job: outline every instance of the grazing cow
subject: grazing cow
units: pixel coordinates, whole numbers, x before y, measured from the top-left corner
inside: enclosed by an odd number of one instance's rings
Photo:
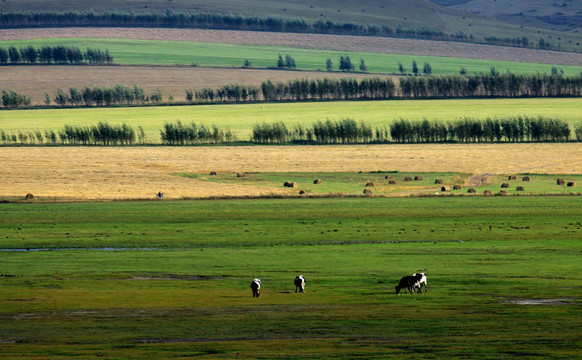
[[[418,280],[414,287],[419,289],[419,293],[422,293],[422,288],[423,284],[426,292],[427,290],[427,278],[425,274],[426,273],[416,273],[411,276],[415,276]]]
[[[406,276],[400,279],[399,284],[395,287],[396,291],[396,294],[399,295],[401,289],[405,289],[405,291],[408,290],[411,294],[414,292],[414,288],[417,283],[419,279],[415,276]]]
[[[260,293],[261,281],[260,279],[254,279],[250,284],[253,294],[253,297],[260,297]]]
[[[303,275],[299,275],[295,278],[294,283],[295,287],[296,285],[296,294],[299,290],[299,292],[304,293],[305,291],[305,287],[306,281]]]

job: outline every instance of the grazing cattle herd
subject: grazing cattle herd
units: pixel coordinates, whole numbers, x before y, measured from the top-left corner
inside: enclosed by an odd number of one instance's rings
[[[395,287],[397,295],[400,295],[400,291],[403,289],[411,294],[417,289],[419,294],[422,294],[423,285],[426,292],[428,288],[427,283],[427,278],[424,272],[416,273],[410,276],[405,276],[400,279],[399,284]],[[294,280],[295,292],[305,293],[305,288],[306,280],[303,275],[298,275]],[[261,279],[255,278],[250,284],[251,289],[254,297],[260,297]]]

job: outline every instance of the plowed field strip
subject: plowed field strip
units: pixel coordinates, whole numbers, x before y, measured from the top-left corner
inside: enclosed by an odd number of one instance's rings
[[[33,103],[44,103],[46,91],[52,98],[56,95],[58,87],[68,92],[69,87],[76,87],[80,89],[86,86],[113,86],[120,84],[129,86],[138,85],[144,88],[145,92],[149,94],[157,89],[161,90],[166,101],[171,94],[175,101],[185,101],[185,89],[199,90],[205,87],[218,88],[228,84],[239,84],[260,86],[261,82],[270,80],[274,82],[300,78],[337,78],[346,77],[344,73],[330,72],[323,73],[312,71],[303,71],[299,73],[295,71],[216,68],[190,67],[138,66],[11,66],[0,67],[2,81],[1,88],[13,90],[29,95]],[[352,74],[358,79],[378,75],[370,75]]]

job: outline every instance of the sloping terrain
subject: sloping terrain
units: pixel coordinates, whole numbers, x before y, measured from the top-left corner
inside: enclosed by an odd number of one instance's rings
[[[526,26],[540,27],[555,30],[577,32],[582,30],[582,2],[574,0],[549,1],[539,0],[523,0],[519,1],[507,0],[433,0],[432,2],[465,12],[471,13]]]
[[[541,37],[557,46],[557,37],[563,37],[560,44],[565,50],[578,50],[574,44],[582,42],[582,35],[572,32],[567,34],[546,29],[542,30],[535,27],[542,23],[537,20],[530,23],[515,20],[511,4],[500,7],[506,12],[497,12],[497,4],[514,3],[508,0],[500,0],[493,5],[492,1],[478,0],[457,4],[462,1],[443,1],[444,5],[455,5],[452,7],[442,6],[428,0],[410,0],[406,1],[394,0],[363,0],[356,2],[345,0],[328,1],[320,0],[216,0],[211,2],[199,0],[110,0],[95,2],[81,1],[31,0],[3,0],[0,4],[0,11],[6,12],[21,11],[84,11],[91,10],[99,12],[110,11],[150,12],[183,11],[195,11],[204,13],[265,18],[294,19],[312,23],[319,21],[339,23],[349,23],[390,27],[394,30],[403,29],[428,29],[442,32],[446,35],[461,34],[478,39],[489,37],[520,39],[526,37],[535,44]],[[565,1],[566,6],[558,8],[553,12],[546,9],[553,9],[547,5],[543,12],[536,7],[523,5],[518,12],[531,17],[555,17],[557,12],[563,13],[566,20],[555,20],[576,23],[578,7],[575,2]],[[541,1],[530,0],[524,3],[540,3]],[[551,28],[561,30],[564,26]]]
[[[170,9],[179,10],[191,10],[207,12],[241,14],[247,16],[267,16],[285,18],[300,18],[312,21],[317,20],[361,23],[382,25],[386,24],[413,27],[424,27],[443,28],[442,20],[438,17],[440,13],[455,14],[457,11],[436,5],[426,0],[411,0],[407,1],[391,0],[361,0],[356,2],[345,0],[326,1],[322,0],[216,0],[211,2],[199,0],[110,0],[95,2],[90,2],[85,0],[75,1],[37,0],[5,0],[0,3],[0,9],[6,11],[41,11],[48,10],[69,11],[85,11],[89,9],[96,11],[120,10],[125,11],[153,11]]]

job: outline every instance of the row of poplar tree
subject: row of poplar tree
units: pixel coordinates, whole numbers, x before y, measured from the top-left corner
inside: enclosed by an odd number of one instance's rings
[[[582,96],[582,74],[571,76],[565,76],[559,73],[553,74],[532,74],[497,73],[472,76],[453,75],[418,77],[412,76],[400,77],[398,83],[389,78],[374,77],[358,79],[350,77],[339,78],[295,79],[286,81],[263,81],[259,87],[252,85],[229,84],[216,89],[207,87],[200,90],[186,90],[186,100],[190,102],[206,103],[264,101],[342,100],[419,99],[473,98],[538,97],[558,97],[562,96],[577,97]],[[140,86],[129,87],[119,84],[114,87],[86,87],[82,89],[72,87],[65,91],[59,88],[54,98],[45,92],[45,105],[50,105],[53,101],[60,106],[118,106],[149,103],[159,103],[163,100],[161,91],[157,90],[147,95]],[[31,105],[30,96],[13,91],[2,90],[2,106],[8,108],[26,107]]]
[[[478,119],[472,118],[463,118],[450,121],[439,121],[433,120],[411,121],[407,119],[397,119],[388,125],[374,128],[369,124],[349,118],[334,120],[316,121],[310,126],[297,125],[291,129],[281,122],[254,124],[250,138],[251,143],[264,144],[355,144],[378,143],[443,143],[447,142],[470,143],[515,142],[562,142],[569,141],[571,137],[571,129],[567,123],[559,119],[541,116],[513,116],[515,117]],[[99,145],[103,146],[122,145],[133,145],[137,141],[141,144],[146,144],[146,134],[140,125],[137,132],[129,124],[115,125],[101,122],[96,125],[90,126],[67,125],[59,131],[50,130],[44,131],[8,133],[0,129],[0,140],[3,145],[61,144],[66,145]],[[174,123],[165,123],[160,131],[161,144],[174,146],[187,145],[233,143],[239,141],[230,129],[220,129],[215,125],[209,126],[192,122],[188,124],[178,121]],[[573,127],[576,141],[582,141],[582,121]]]
[[[426,119],[419,121],[411,121],[407,119],[398,119],[386,126],[373,128],[364,122],[358,122],[351,118],[336,120],[316,121],[310,128],[299,125],[290,130],[283,122],[256,124],[253,128],[251,138],[255,143],[270,144],[275,144],[299,142],[321,144],[383,143],[391,142],[402,143],[433,143],[456,142],[464,143],[473,142],[537,142],[550,141],[555,142],[568,141],[571,137],[569,124],[559,119],[548,117],[515,116],[501,119],[488,118],[484,120],[472,118],[464,118],[451,121],[430,121]],[[578,123],[574,130],[577,141],[582,141],[582,123]]]
[[[22,145],[29,144],[44,144],[55,145],[59,144],[66,145],[99,145],[104,146],[127,145],[133,145],[136,141],[136,135],[141,141],[145,139],[145,134],[141,125],[137,134],[133,127],[127,124],[117,125],[112,125],[105,122],[99,122],[98,124],[89,126],[65,125],[63,129],[57,131],[51,130],[47,130],[43,132],[39,130],[32,132],[21,132],[9,134],[0,129],[0,140],[4,144],[18,144]]]
[[[119,84],[113,87],[101,86],[86,87],[79,89],[71,86],[68,90],[58,89],[54,98],[45,92],[45,105],[49,105],[53,102],[61,106],[70,106],[74,107],[83,106],[120,106],[136,104],[154,103],[155,104],[160,103],[163,99],[163,93],[158,89],[147,95],[142,87],[136,85],[132,87]],[[7,108],[13,108],[26,107],[30,106],[31,102],[30,96],[19,93],[13,90],[9,91],[3,90],[0,103]]]
[[[165,11],[142,11],[138,12],[118,11],[97,12],[92,10],[80,12],[74,11],[54,11],[6,12],[0,13],[0,28],[50,27],[121,27],[188,28],[245,30],[283,32],[314,33],[395,37],[461,41],[498,44],[525,47],[535,47],[539,45],[523,37],[508,38],[490,37],[482,39],[475,38],[472,34],[467,34],[462,31],[448,34],[438,30],[426,28],[405,28],[401,26],[394,28],[385,25],[379,26],[372,24],[364,25],[351,22],[339,22],[328,20],[320,20],[313,22],[304,19],[290,18],[246,16],[230,14],[216,14],[185,10],[177,10],[169,9]],[[556,47],[548,41],[544,41],[543,48],[552,48]]]
[[[143,88],[137,85],[131,87],[119,84],[113,87],[101,86],[85,87],[81,89],[74,87],[70,87],[67,92],[61,89],[57,89],[57,93],[53,101],[62,106],[108,106],[115,105],[119,106],[137,104],[154,103],[158,103],[162,101],[163,97],[162,93],[159,89],[147,95]],[[51,100],[50,95],[45,94],[45,102],[48,106]]]
[[[263,101],[285,101],[361,99],[380,99],[403,98],[408,99],[494,97],[542,97],[573,96],[577,97],[582,95],[582,74],[571,76],[565,76],[561,74],[539,74],[492,73],[473,76],[450,75],[418,77],[414,76],[400,77],[397,83],[390,78],[373,77],[358,79],[350,77],[339,78],[292,79],[285,82],[268,80],[261,83],[260,89]],[[205,88],[200,93],[196,92],[196,100],[203,102],[226,102],[255,101],[258,97],[241,95],[251,93],[256,94],[256,87],[243,85],[233,84],[216,90]]]
[[[113,62],[113,57],[110,55],[108,50],[95,49],[87,48],[84,52],[77,47],[70,47],[61,45],[51,46],[43,46],[39,49],[31,45],[24,47],[18,48],[14,46],[8,48],[0,47],[0,65],[29,64],[80,64],[84,63],[95,64],[109,64]]]

